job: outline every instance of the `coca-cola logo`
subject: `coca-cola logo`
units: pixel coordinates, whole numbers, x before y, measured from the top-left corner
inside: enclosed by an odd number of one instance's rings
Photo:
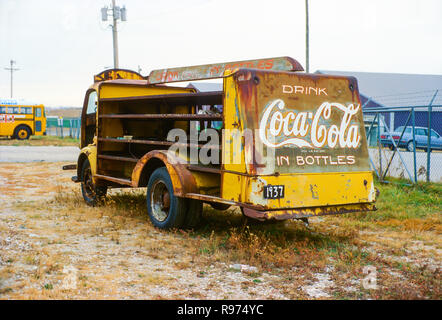
[[[349,104],[345,105],[335,102],[323,102],[315,112],[298,112],[292,109],[286,109],[285,102],[279,98],[270,102],[264,110],[259,126],[259,134],[260,138],[265,145],[272,148],[277,148],[285,146],[293,146],[301,148],[320,148],[324,147],[333,148],[357,148],[360,144],[361,139],[359,129],[357,124],[352,123],[352,117],[359,111],[360,105]],[[327,124],[332,112],[341,112],[341,120],[340,124]]]

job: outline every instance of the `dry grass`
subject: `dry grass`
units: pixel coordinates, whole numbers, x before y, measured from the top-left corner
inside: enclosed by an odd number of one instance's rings
[[[70,172],[59,171],[62,164],[29,164],[26,171],[18,170],[19,164],[0,165],[0,200],[2,204],[0,211],[0,298],[11,299],[139,299],[206,299],[298,299],[302,298],[337,299],[441,299],[440,258],[441,249],[439,188],[431,185],[407,190],[392,186],[378,186],[381,190],[381,197],[378,202],[379,211],[369,214],[347,215],[313,218],[309,229],[296,220],[278,224],[246,224],[238,210],[232,209],[222,213],[205,206],[202,226],[196,230],[160,231],[151,226],[146,214],[144,189],[112,191],[102,206],[91,208],[84,204],[78,186],[69,182]],[[377,290],[364,288],[361,283],[366,265],[377,269]],[[65,269],[70,266],[75,267],[76,290],[62,289],[67,276]],[[234,263],[257,267],[250,272],[242,272],[234,268]]]
[[[3,146],[75,146],[79,147],[79,139],[70,138],[68,137],[63,138],[55,136],[32,136],[27,140],[22,140],[12,139],[4,137],[0,137],[0,145]]]

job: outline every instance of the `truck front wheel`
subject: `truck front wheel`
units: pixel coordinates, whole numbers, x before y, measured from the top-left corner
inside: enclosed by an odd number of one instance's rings
[[[92,173],[89,161],[85,160],[83,163],[81,173],[81,189],[83,197],[85,201],[88,205],[93,206],[97,205],[105,196],[107,192],[107,187],[101,186],[96,186],[93,182],[92,177]]]

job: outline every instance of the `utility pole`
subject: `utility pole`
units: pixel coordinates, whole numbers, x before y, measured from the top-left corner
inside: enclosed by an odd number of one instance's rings
[[[117,17],[115,5],[115,0],[112,0],[112,7],[113,15],[112,13],[113,19],[112,29],[113,37],[113,46],[114,64],[114,68],[118,68],[119,66],[118,49],[118,45],[117,26]]]
[[[111,8],[105,7],[101,8],[102,21],[107,21],[109,14],[112,18],[112,25],[111,23],[113,38],[113,53],[114,67],[115,69],[119,68],[118,45],[118,36],[117,31],[118,33],[117,24],[118,20],[121,19],[121,21],[126,21],[126,10],[125,6],[121,7],[115,5],[115,0],[112,0]]]
[[[6,70],[10,71],[10,93],[12,99],[13,97],[13,72],[16,71],[21,70],[18,68],[14,68],[13,65],[17,62],[11,59],[10,62],[10,67],[8,68],[3,68]]]
[[[309,19],[308,4],[308,0],[305,0],[306,18],[306,72],[309,73]]]

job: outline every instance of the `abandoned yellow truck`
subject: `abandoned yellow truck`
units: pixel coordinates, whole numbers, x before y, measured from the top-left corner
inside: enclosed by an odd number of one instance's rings
[[[304,73],[301,65],[294,59],[287,57],[273,58],[155,70],[146,77],[130,70],[114,69],[105,71],[94,77],[95,82],[86,93],[82,114],[81,149],[77,164],[68,168],[78,170],[73,180],[80,183],[84,201],[93,206],[106,194],[108,188],[147,188],[147,211],[152,224],[161,229],[195,227],[200,219],[204,202],[219,210],[238,205],[245,216],[259,220],[304,219],[313,216],[375,210],[376,193],[370,168],[366,137],[356,78]],[[176,86],[170,83],[194,81],[217,78],[222,80],[222,90],[200,92],[193,87]]]

